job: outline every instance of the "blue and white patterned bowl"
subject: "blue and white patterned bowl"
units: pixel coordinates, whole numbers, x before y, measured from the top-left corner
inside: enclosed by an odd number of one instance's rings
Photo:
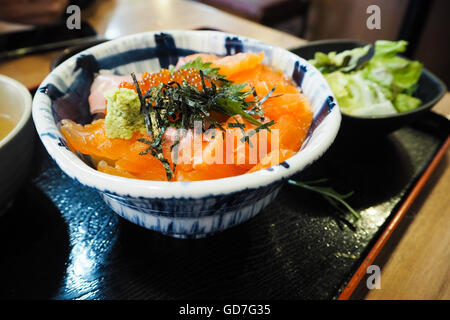
[[[72,57],[53,70],[40,85],[33,102],[33,118],[40,137],[48,152],[65,173],[83,185],[97,190],[115,213],[139,225],[171,236],[183,238],[197,238],[209,235],[239,224],[256,215],[276,197],[284,181],[304,168],[320,157],[333,142],[340,126],[341,115],[329,86],[321,74],[305,60],[283,49],[266,44],[256,40],[214,31],[164,31],[137,34],[104,43],[86,50]],[[198,52],[213,53],[219,55],[234,54],[238,52],[256,52],[265,51],[264,63],[281,70],[295,81],[309,100],[314,113],[314,118],[306,140],[301,149],[296,155],[279,165],[253,173],[221,179],[189,182],[144,181],[119,177],[102,173],[92,168],[66,147],[66,142],[57,125],[64,117],[83,124],[93,121],[89,111],[88,98],[95,73],[101,69],[110,69],[116,74],[129,74],[133,72],[153,72],[177,63],[179,57]]]

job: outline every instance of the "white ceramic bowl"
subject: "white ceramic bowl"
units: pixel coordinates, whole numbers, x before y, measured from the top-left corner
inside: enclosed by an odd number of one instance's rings
[[[206,236],[238,224],[254,216],[275,198],[284,181],[320,157],[332,143],[339,129],[341,115],[329,86],[321,74],[306,61],[286,50],[251,39],[215,31],[164,31],[137,34],[104,43],[84,51],[67,60],[52,71],[42,83],[35,96],[33,104],[33,118],[38,132],[48,152],[66,174],[82,184],[97,190],[113,211],[138,225],[176,237],[193,238]],[[113,176],[97,171],[89,166],[67,148],[65,141],[56,124],[63,118],[69,118],[80,123],[87,123],[91,121],[87,99],[94,74],[100,69],[109,69],[118,74],[129,74],[133,72],[154,72],[177,62],[178,57],[197,52],[204,52],[225,55],[240,52],[256,52],[265,51],[264,63],[275,67],[294,79],[302,89],[313,109],[314,117],[307,139],[302,148],[296,155],[279,165],[250,174],[214,180],[187,182],[144,181]]]
[[[5,211],[13,195],[18,189],[27,175],[30,162],[33,154],[34,138],[34,132],[31,117],[31,112],[32,98],[27,88],[17,81],[6,76],[0,75],[0,113],[8,115],[15,124],[13,128],[4,138],[0,140],[0,214]]]

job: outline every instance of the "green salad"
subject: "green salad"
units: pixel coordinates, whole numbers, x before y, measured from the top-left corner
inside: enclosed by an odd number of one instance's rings
[[[327,54],[319,52],[315,52],[315,58],[310,61],[317,69],[323,73],[337,99],[343,113],[358,116],[371,116],[386,115],[404,112],[415,109],[421,105],[421,100],[412,96],[417,88],[423,66],[420,62],[407,60],[396,54],[406,51],[407,41],[392,41],[380,40],[375,42],[374,54],[367,62],[358,67],[358,61],[369,53],[371,45],[344,51],[339,53],[331,52]]]

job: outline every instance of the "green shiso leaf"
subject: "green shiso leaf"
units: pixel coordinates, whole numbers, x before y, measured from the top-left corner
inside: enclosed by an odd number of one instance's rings
[[[197,58],[188,62],[180,67],[180,69],[187,69],[191,68],[195,69],[200,70],[205,74],[212,77],[224,77],[219,75],[219,68],[210,66],[213,64],[210,62],[202,62],[201,57],[197,57]]]

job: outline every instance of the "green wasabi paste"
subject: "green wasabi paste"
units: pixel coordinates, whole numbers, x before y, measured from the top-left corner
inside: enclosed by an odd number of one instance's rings
[[[110,138],[114,138],[131,139],[134,133],[137,132],[146,133],[145,120],[144,116],[140,111],[140,101],[137,93],[132,90],[125,88],[118,89],[113,89],[106,92],[105,97],[107,101],[107,113],[105,119],[105,123],[106,135]]]

